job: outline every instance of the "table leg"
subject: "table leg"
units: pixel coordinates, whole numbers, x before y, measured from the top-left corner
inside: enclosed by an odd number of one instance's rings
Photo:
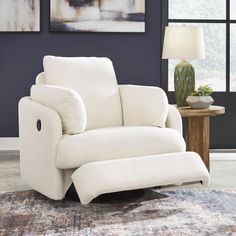
[[[209,158],[209,120],[210,120],[209,116],[204,116],[200,117],[188,117],[187,120],[186,131],[185,136],[187,147],[187,151],[192,151],[196,152],[200,155],[208,170],[210,171]]]

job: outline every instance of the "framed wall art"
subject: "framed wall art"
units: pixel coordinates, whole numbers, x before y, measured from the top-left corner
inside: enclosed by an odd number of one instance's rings
[[[78,32],[145,32],[145,0],[50,0],[50,27],[51,31]]]
[[[0,32],[39,32],[40,30],[40,0],[0,0]]]

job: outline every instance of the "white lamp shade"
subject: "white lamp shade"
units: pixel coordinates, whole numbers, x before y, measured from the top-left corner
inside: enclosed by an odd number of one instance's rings
[[[202,27],[196,26],[168,26],[165,30],[165,35],[164,39],[163,52],[162,58],[165,59],[205,59],[205,53],[204,42],[203,31]]]

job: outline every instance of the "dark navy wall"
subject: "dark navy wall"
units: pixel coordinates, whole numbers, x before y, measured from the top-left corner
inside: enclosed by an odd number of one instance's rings
[[[161,47],[161,0],[146,0],[146,34],[92,33],[49,33],[49,0],[41,0],[41,33],[0,33],[0,137],[14,137],[18,136],[18,112],[17,110],[18,102],[21,97],[29,95],[30,86],[35,82],[35,77],[42,69],[42,60],[44,55],[50,54],[64,56],[105,56],[111,58],[114,64],[119,84],[128,83],[147,85],[160,85]]]

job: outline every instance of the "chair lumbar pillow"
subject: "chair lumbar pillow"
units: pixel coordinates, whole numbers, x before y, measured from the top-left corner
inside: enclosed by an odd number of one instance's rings
[[[71,89],[57,86],[47,85],[33,85],[31,88],[31,98],[32,100],[48,107],[58,112],[61,118],[62,122],[63,134],[76,134],[84,132],[86,128],[86,110],[82,99],[77,92]]]
[[[168,113],[168,101],[167,97],[165,93],[161,88],[148,86],[123,85],[120,86],[120,91],[122,103],[124,118],[124,126],[157,126],[162,128],[166,126],[165,125]]]

